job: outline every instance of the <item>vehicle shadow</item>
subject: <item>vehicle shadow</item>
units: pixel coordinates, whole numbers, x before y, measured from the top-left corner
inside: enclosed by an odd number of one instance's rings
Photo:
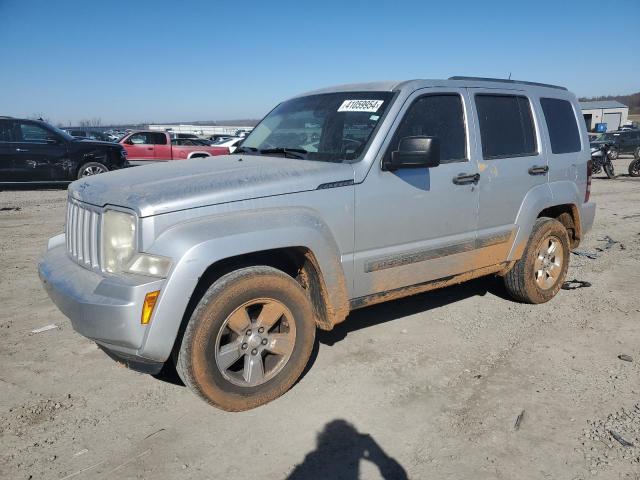
[[[512,301],[505,289],[502,279],[496,276],[486,276],[460,284],[415,295],[367,307],[351,312],[343,323],[337,325],[330,331],[317,330],[316,339],[310,358],[296,384],[303,379],[313,366],[317,358],[320,343],[330,346],[345,339],[349,333],[418,313],[424,312],[466,299],[475,296],[483,296],[489,293],[501,298]],[[183,386],[172,362],[168,361],[162,371],[153,376],[157,379],[171,384]]]
[[[302,463],[296,466],[286,480],[330,479],[353,480],[360,478],[359,465],[363,459],[372,463],[377,467],[382,478],[389,480],[400,480],[408,478],[405,469],[393,458],[388,455],[370,435],[360,433],[353,425],[342,419],[337,419],[328,423],[318,435],[316,449],[306,455]]]
[[[502,279],[496,276],[488,276],[468,281],[464,283],[403,298],[356,310],[350,313],[346,320],[336,326],[330,331],[318,331],[317,335],[319,342],[330,346],[344,339],[348,333],[391,321],[396,319],[437,308],[474,296],[483,296],[490,293],[501,298],[511,300],[503,284]]]

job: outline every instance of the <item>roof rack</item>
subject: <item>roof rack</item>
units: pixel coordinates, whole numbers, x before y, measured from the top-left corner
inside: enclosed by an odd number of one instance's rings
[[[520,84],[543,87],[552,88],[563,90],[567,90],[567,88],[560,86],[542,83],[516,80],[504,79],[482,77],[462,76],[453,76],[448,78],[451,80],[468,80],[477,81],[496,82],[503,83]]]

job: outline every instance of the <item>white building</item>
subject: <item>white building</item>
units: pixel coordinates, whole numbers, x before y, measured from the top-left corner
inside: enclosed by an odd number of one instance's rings
[[[233,136],[239,131],[243,131],[250,132],[254,127],[244,126],[217,126],[195,125],[186,125],[160,124],[158,125],[149,125],[149,130],[168,131],[179,133],[188,133],[206,137],[216,134],[229,135]]]
[[[628,106],[616,101],[608,101],[598,101],[580,102],[582,112],[587,128],[589,132],[594,131],[597,123],[603,123],[607,124],[607,131],[614,131],[627,122],[628,118]]]

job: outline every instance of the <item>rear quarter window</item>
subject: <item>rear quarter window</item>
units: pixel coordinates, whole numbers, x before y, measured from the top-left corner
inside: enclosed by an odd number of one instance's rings
[[[545,119],[550,140],[551,148],[553,154],[562,154],[566,153],[579,152],[581,148],[580,135],[576,118],[574,111],[570,102],[565,100],[552,98],[541,98],[540,101]]]
[[[478,113],[483,155],[483,159],[504,158],[537,155],[536,134],[529,100],[526,96],[495,94],[477,94],[475,98],[476,108]]]

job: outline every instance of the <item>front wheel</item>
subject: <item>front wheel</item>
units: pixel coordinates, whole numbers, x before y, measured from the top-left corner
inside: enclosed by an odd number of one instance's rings
[[[237,270],[222,277],[211,286],[197,305],[186,328],[177,358],[176,369],[183,382],[201,398],[215,406],[228,411],[242,411],[257,407],[277,398],[288,390],[302,374],[312,352],[315,336],[315,318],[310,299],[297,281],[279,270],[264,266],[256,266]]]
[[[613,148],[609,150],[607,155],[610,160],[615,160],[618,158],[619,154],[618,150],[614,148]]]
[[[605,173],[609,179],[611,179],[615,177],[614,168],[611,159],[607,158],[603,166]]]
[[[543,303],[552,299],[560,289],[564,281],[568,267],[570,251],[569,239],[567,231],[563,224],[554,219],[542,217],[537,219],[522,257],[515,264],[504,278],[506,289],[514,299],[527,303]]]
[[[630,163],[628,169],[629,175],[632,177],[639,177],[640,175],[640,158],[637,158]]]
[[[77,178],[80,179],[86,177],[108,172],[109,170],[107,166],[99,162],[89,162],[84,164],[80,167],[78,171]]]

